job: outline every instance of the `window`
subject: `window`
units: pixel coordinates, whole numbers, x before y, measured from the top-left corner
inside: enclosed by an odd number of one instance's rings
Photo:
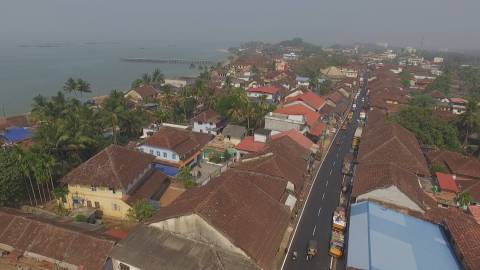
[[[95,208],[98,209],[100,208],[100,206],[99,202],[95,202]]]
[[[167,153],[165,151],[163,154],[164,159],[165,158],[167,158]]]
[[[156,151],[156,156],[161,156],[161,151]]]
[[[120,206],[115,203],[112,203],[112,210],[115,211],[120,211]]]
[[[172,159],[176,160],[174,159],[178,158],[175,156],[177,155],[172,153]]]
[[[154,154],[154,150],[150,150],[150,152],[149,150],[150,154],[154,155],[152,154]]]
[[[91,185],[90,189],[91,187],[91,191],[96,191],[96,186],[92,185]]]
[[[87,200],[87,207],[90,207],[91,209],[92,205],[91,201]]]
[[[119,264],[120,270],[130,270],[130,267],[129,266],[122,263]]]

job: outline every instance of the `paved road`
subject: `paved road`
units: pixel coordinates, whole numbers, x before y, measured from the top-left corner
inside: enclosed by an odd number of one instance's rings
[[[292,243],[283,269],[313,269],[320,270],[329,269],[331,258],[328,253],[331,230],[331,222],[334,209],[338,206],[342,182],[350,179],[344,179],[341,170],[344,157],[351,149],[351,144],[355,130],[358,125],[359,113],[363,106],[362,99],[366,93],[365,87],[360,93],[357,103],[357,108],[354,112],[353,119],[345,131],[340,130],[337,135],[319,171],[309,197]],[[312,239],[318,240],[318,248],[317,255],[310,261],[306,261],[306,250],[308,241]],[[291,257],[292,251],[297,251],[298,257],[297,261],[292,261]],[[340,261],[337,264],[337,269],[343,269],[344,262]]]

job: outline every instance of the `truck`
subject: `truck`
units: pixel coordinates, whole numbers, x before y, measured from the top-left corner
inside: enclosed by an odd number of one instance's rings
[[[360,140],[362,133],[363,130],[362,127],[357,127],[357,129],[355,131],[354,136],[352,142],[352,147],[353,149],[357,149],[360,142]]]
[[[345,208],[340,206],[338,206],[335,210],[333,214],[332,221],[332,230],[337,231],[344,232],[346,225],[346,221]]]
[[[349,152],[350,153],[347,153],[343,161],[342,172],[345,175],[351,175],[351,170],[354,158],[353,153]]]
[[[361,111],[359,116],[362,121],[363,119],[363,122],[366,118],[366,113],[363,109],[363,111]]]
[[[344,232],[346,227],[346,216],[344,207],[337,207],[333,213],[332,222],[332,233],[330,241],[329,253],[330,255],[338,258],[343,255],[344,241],[345,242]]]
[[[339,231],[334,230],[333,229],[332,234],[330,241],[329,254],[334,257],[338,258],[342,257],[343,253],[344,243],[344,235],[343,233]]]

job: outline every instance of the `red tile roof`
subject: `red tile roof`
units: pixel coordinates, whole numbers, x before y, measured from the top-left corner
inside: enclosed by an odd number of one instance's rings
[[[131,150],[121,146],[115,145],[111,145],[100,152],[68,173],[61,181],[68,184],[77,185],[93,185],[103,187],[122,188],[126,188],[141,174],[149,167],[155,158],[153,155],[146,154],[135,150]]]
[[[448,174],[437,172],[436,174],[437,180],[442,191],[447,191],[457,193],[459,190],[452,174]]]
[[[236,149],[242,151],[250,152],[251,153],[255,153],[259,152],[265,147],[265,143],[259,142],[255,142],[254,140],[254,136],[247,136],[243,138],[239,144],[235,146]]]
[[[283,183],[277,182],[273,179],[265,179],[245,177],[244,173],[239,173],[229,170],[224,174],[212,180],[204,186],[188,190],[168,206],[163,208],[148,223],[154,223],[185,215],[194,214],[198,215],[235,245],[241,249],[260,266],[264,269],[273,269],[274,258],[279,251],[279,247],[290,218],[289,210],[278,200],[278,195],[270,196],[281,192],[275,185],[280,184],[284,187]]]
[[[272,136],[272,140],[274,140],[282,138],[286,136],[287,136],[293,140],[298,144],[304,148],[304,149],[311,150],[312,148],[315,144],[301,133],[298,131],[294,129],[290,129],[290,130],[279,133]]]
[[[49,220],[22,213],[12,209],[1,208],[0,211],[0,243],[14,248],[18,251],[34,253],[55,260],[68,263],[77,266],[82,269],[89,270],[93,270],[102,269],[115,242],[96,234],[82,231],[76,228],[62,224],[58,224]]]
[[[472,205],[468,206],[468,211],[474,218],[479,225],[480,223],[480,206],[475,205]]]
[[[299,104],[295,105],[287,106],[277,108],[274,112],[275,113],[283,114],[288,115],[303,115],[306,119],[306,121],[309,126],[314,125],[316,121],[320,118],[320,114],[311,110],[303,105]]]
[[[467,103],[468,101],[462,98],[450,98],[450,101],[453,103]]]
[[[286,102],[286,103],[290,103],[296,101],[302,101],[306,103],[309,106],[317,110],[321,109],[321,107],[323,107],[325,103],[325,98],[321,96],[320,96],[315,93],[311,91],[307,91],[302,94],[292,97],[288,98]]]
[[[29,125],[28,120],[26,115],[17,115],[19,116],[0,117],[0,130],[4,130],[11,127],[28,127]]]
[[[209,110],[202,112],[192,118],[192,122],[204,122],[202,123],[209,122],[216,123],[221,120],[221,116],[216,112],[212,110]]]
[[[142,85],[142,86],[135,88],[134,91],[138,93],[143,99],[148,98],[156,97],[159,93],[159,92],[157,89],[150,85]]]
[[[387,124],[379,125],[372,129],[368,128],[362,137],[359,149],[358,160],[361,163],[384,163],[389,162],[397,164],[400,167],[408,170],[413,173],[429,176],[430,174],[427,164],[415,135],[406,129],[395,123],[389,123]]]
[[[159,129],[160,130],[152,135],[145,140],[144,144],[149,146],[172,150],[179,155],[184,156],[189,159],[189,155],[194,153],[198,151],[210,141],[213,137],[212,135],[201,133],[193,132],[188,130],[180,129],[166,126]]]
[[[275,94],[279,92],[281,90],[277,87],[273,86],[260,86],[262,87],[257,87],[248,89],[247,91],[251,93],[260,93],[271,94]]]
[[[326,128],[326,124],[323,122],[317,121],[311,128],[310,126],[309,134],[313,135],[318,137],[318,136],[322,135]]]

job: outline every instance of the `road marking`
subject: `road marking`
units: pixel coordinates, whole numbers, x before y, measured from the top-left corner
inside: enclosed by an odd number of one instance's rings
[[[285,256],[284,257],[281,268],[279,269],[283,269],[285,266],[286,261],[292,245],[293,243],[301,220],[312,190],[317,178],[320,171],[326,158],[326,155],[324,159],[322,159],[321,163],[310,188],[308,193],[304,204],[303,205],[298,222],[296,223],[294,231],[293,231],[291,239]],[[326,153],[328,154],[333,144],[331,142],[327,149]],[[338,134],[339,134],[339,130],[337,130],[334,137],[332,141],[334,141]],[[345,124],[344,123],[347,116],[345,116],[342,120],[341,124]],[[337,154],[338,156],[338,151]]]
[[[313,230],[312,236],[316,235],[315,234],[316,228],[316,224]]]
[[[325,186],[326,188],[328,185],[328,181],[327,179]]]
[[[323,208],[319,208],[318,213],[317,211],[317,216],[319,216],[322,209]]]
[[[333,169],[330,170],[330,176],[332,173]]]
[[[335,166],[336,162],[335,160],[333,163],[333,168]],[[338,154],[337,155],[338,157]]]
[[[323,200],[325,196],[325,191],[322,196],[322,200]]]
[[[332,269],[333,263],[333,257],[331,257],[330,265],[329,269]]]

